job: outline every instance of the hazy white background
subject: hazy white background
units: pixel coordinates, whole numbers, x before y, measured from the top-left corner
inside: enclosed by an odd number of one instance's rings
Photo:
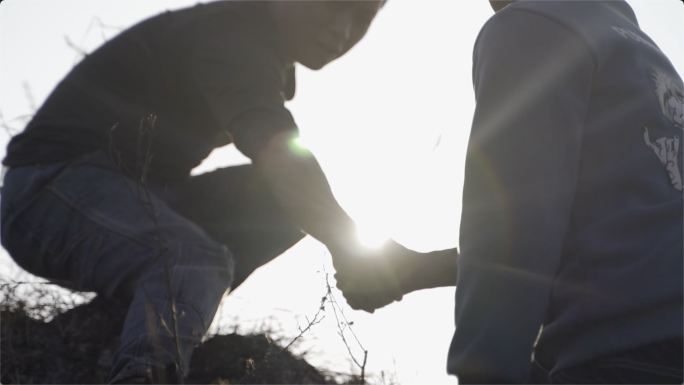
[[[381,12],[365,39],[344,57],[318,72],[298,68],[297,95],[289,105],[306,141],[320,161],[342,206],[356,219],[370,237],[390,236],[408,247],[422,251],[457,247],[464,155],[474,104],[471,79],[471,55],[474,41],[483,23],[493,14],[486,0],[391,0]],[[21,130],[27,121],[21,117],[32,113],[81,56],[66,44],[66,39],[90,52],[120,30],[161,11],[193,5],[196,0],[4,0],[0,5],[0,113],[9,125]],[[445,375],[446,354],[453,331],[454,287],[420,292],[373,314],[344,310],[365,348],[369,350],[367,371],[378,374],[382,371],[402,383],[456,383],[456,379]],[[323,266],[333,272],[323,246],[308,237],[278,259],[257,272],[225,300],[214,327],[229,329],[239,323],[244,330],[270,323],[288,335],[298,335],[297,327],[315,314],[326,290]],[[679,0],[630,0],[644,31],[650,35],[674,63],[680,74],[684,74],[684,8]],[[328,308],[324,321],[307,334],[299,352],[308,350],[310,362],[340,371],[350,370],[347,351],[338,335],[332,311]],[[196,172],[248,161],[231,146],[215,152]],[[20,273],[3,250],[0,258],[3,277]],[[0,130],[0,157],[4,157],[8,136]]]

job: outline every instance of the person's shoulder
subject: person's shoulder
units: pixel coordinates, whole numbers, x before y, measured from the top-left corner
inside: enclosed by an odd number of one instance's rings
[[[478,39],[479,43],[486,36],[498,36],[505,35],[512,39],[519,35],[521,40],[532,35],[545,33],[543,29],[561,27],[571,33],[580,36],[585,34],[596,26],[619,14],[620,7],[609,3],[623,3],[631,11],[629,7],[623,0],[609,1],[544,0],[519,0],[510,4],[492,16],[482,28]]]
[[[531,1],[519,0],[498,11],[482,26],[476,43],[476,47],[492,40],[498,40],[504,36],[510,39],[524,41],[525,35],[531,34],[543,33],[543,31],[535,31],[541,26],[543,27],[544,23],[535,23],[536,20],[542,19],[557,22],[553,15],[557,13],[563,14],[558,8],[560,1]]]
[[[590,29],[616,19],[621,19],[636,23],[636,17],[630,6],[624,0],[596,1],[574,0],[518,0],[505,8],[496,15],[504,17],[507,13],[519,12],[523,12],[547,18],[567,28],[575,30],[584,29]]]
[[[149,45],[159,44],[163,45],[167,42],[172,42],[171,47],[175,50],[181,49],[186,46],[183,42],[213,39],[229,36],[231,41],[237,41],[261,33],[267,29],[270,20],[263,1],[242,1],[222,0],[205,3],[199,3],[193,6],[166,11],[149,17],[135,24],[123,31],[117,38],[119,42],[131,41],[136,44],[143,42]]]
[[[598,13],[610,12],[612,8],[609,1],[557,0],[518,0],[505,8],[500,13],[520,11],[533,13],[550,17],[555,19],[570,20],[574,19],[581,20],[588,20],[596,17]],[[622,0],[617,0],[612,3],[625,2]]]
[[[171,42],[169,49],[210,54],[232,60],[267,62],[277,65],[280,61],[277,44],[277,35],[274,24],[267,8],[267,2],[261,1],[248,1],[222,0],[201,4],[170,12],[164,16],[166,25],[163,29],[167,32],[163,38]]]
[[[570,46],[575,47],[584,47],[593,57],[593,45],[588,43],[587,34],[591,35],[596,28],[589,28],[579,15],[584,14],[584,19],[596,15],[583,5],[593,3],[592,7],[602,8],[606,2],[539,0],[518,0],[495,13],[482,28],[477,38],[473,52],[473,63],[479,63],[481,58],[492,57],[521,57],[530,59],[542,51],[548,56],[551,52],[566,49]]]

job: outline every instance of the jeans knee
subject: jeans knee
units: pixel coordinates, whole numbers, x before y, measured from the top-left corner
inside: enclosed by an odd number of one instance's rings
[[[197,306],[202,314],[207,310],[218,306],[224,294],[231,286],[234,274],[234,262],[231,254],[226,246],[217,243],[200,245],[176,242],[166,245],[159,254],[153,257],[155,261],[151,265],[149,270],[140,278],[139,282],[153,296],[165,295],[167,284],[176,300]]]

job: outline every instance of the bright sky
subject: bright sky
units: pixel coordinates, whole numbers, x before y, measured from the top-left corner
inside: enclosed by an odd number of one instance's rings
[[[474,104],[471,79],[471,55],[474,41],[482,24],[493,14],[486,0],[391,0],[381,12],[365,39],[345,56],[317,73],[298,67],[297,96],[289,105],[306,141],[323,166],[339,202],[370,236],[390,236],[408,247],[422,251],[457,247],[464,155]],[[8,124],[21,130],[25,122],[18,118],[31,113],[33,106],[39,106],[56,84],[80,58],[67,44],[65,38],[89,52],[117,33],[117,27],[125,27],[167,9],[175,9],[194,4],[196,0],[85,0],[4,0],[0,6],[0,111]],[[454,288],[411,293],[402,302],[370,314],[345,310],[363,344],[369,351],[368,372],[394,373],[401,383],[456,383],[455,379],[445,376],[446,354],[453,330]],[[297,334],[297,322],[315,313],[325,290],[323,263],[332,272],[324,247],[308,238],[274,262],[260,270],[223,302],[222,325],[234,325],[236,313],[247,324],[270,315],[292,334]],[[671,59],[680,74],[684,74],[684,8],[678,0],[630,0],[642,27]],[[318,353],[310,357],[314,364],[346,362],[346,349],[337,335],[333,315],[328,313],[323,323],[314,327],[305,346]],[[231,146],[215,152],[196,172],[248,161]],[[17,271],[3,253],[3,275]],[[7,136],[0,137],[0,156],[4,157]],[[348,370],[348,363],[335,369]]]

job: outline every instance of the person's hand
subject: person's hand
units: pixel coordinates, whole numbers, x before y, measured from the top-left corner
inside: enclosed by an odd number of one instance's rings
[[[381,248],[369,248],[361,246],[356,242],[345,242],[346,247],[329,247],[333,257],[333,263],[337,272],[335,276],[338,287],[349,304],[353,309],[362,310],[372,313],[377,309],[401,300],[405,294],[424,289],[442,287],[450,287],[456,285],[458,249],[441,250],[425,253],[421,253],[410,250],[389,239]]]
[[[380,248],[370,248],[356,244],[340,248],[331,248],[336,274],[337,287],[341,290],[350,307],[357,310],[362,310],[372,313],[377,309],[402,299],[406,292],[405,283],[410,276],[409,265],[408,261],[417,262],[419,257],[418,253],[407,249],[393,241],[389,240]]]

